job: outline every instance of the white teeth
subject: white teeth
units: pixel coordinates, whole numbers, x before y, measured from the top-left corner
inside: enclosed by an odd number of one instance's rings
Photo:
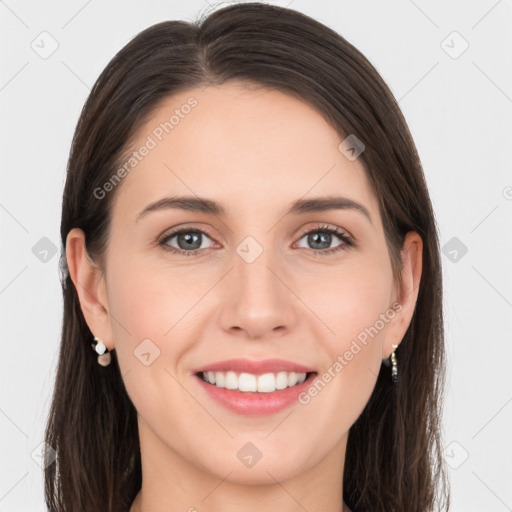
[[[288,374],[285,372],[279,372],[276,377],[276,383],[275,385],[276,389],[285,389],[288,385]]]
[[[257,376],[246,373],[241,373],[239,377],[239,382],[238,389],[241,391],[246,391],[253,392],[257,391]]]
[[[257,391],[266,393],[275,391],[276,387],[276,379],[273,373],[267,373],[258,376],[257,383]]]
[[[225,374],[221,372],[215,372],[215,378],[214,382],[217,387],[226,387],[225,382]]]
[[[238,374],[234,371],[222,372],[202,372],[202,379],[218,387],[222,387],[243,392],[255,392],[268,393],[294,386],[303,382],[306,378],[306,373],[287,372],[283,371],[276,373],[269,373],[258,375],[243,373]]]
[[[235,372],[229,371],[226,373],[225,380],[225,387],[228,389],[238,389],[238,378]]]

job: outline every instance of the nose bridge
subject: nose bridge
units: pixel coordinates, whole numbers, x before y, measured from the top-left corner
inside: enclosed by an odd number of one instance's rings
[[[240,295],[239,299],[247,298],[252,300],[263,301],[260,305],[260,307],[277,299],[281,298],[282,292],[278,289],[283,285],[279,281],[274,273],[280,265],[276,256],[276,250],[271,245],[271,237],[267,237],[263,240],[259,241],[254,237],[249,235],[235,248],[236,255],[234,259],[234,277],[236,280],[236,286]],[[274,269],[273,273],[270,269]]]

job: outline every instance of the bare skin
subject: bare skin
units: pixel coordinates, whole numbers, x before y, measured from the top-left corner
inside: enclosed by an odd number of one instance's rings
[[[422,240],[416,232],[408,233],[402,252],[402,287],[394,285],[379,208],[360,159],[350,161],[337,149],[342,139],[311,106],[281,92],[248,88],[238,82],[221,86],[192,89],[166,99],[137,132],[132,149],[140,148],[156,127],[193,96],[198,103],[117,185],[110,236],[104,261],[94,266],[85,253],[83,232],[75,227],[67,237],[66,254],[71,276],[78,291],[81,307],[91,332],[116,352],[128,394],[137,410],[141,449],[143,484],[130,512],[195,512],[269,511],[350,512],[343,502],[342,485],[348,432],[370,398],[381,364],[402,340],[414,312],[422,266]],[[373,324],[396,302],[402,307],[344,366],[308,404],[297,403],[279,412],[255,417],[238,414],[210,400],[191,371],[202,365],[236,357],[253,359],[280,358],[313,367],[322,376],[351,346],[357,335]],[[225,216],[169,208],[150,212],[137,221],[137,216],[147,205],[168,196],[209,197],[225,208]],[[371,220],[355,208],[284,215],[293,201],[336,195],[348,198],[366,207]],[[172,249],[190,252],[177,235],[158,246],[159,236],[184,227],[204,231],[199,251],[193,255],[172,253]],[[351,247],[333,233],[328,248],[318,248],[305,232],[323,233],[320,226],[337,227],[356,241]],[[260,460],[250,468],[241,463],[236,453],[249,441],[263,454]],[[250,264],[235,250],[248,235],[263,249]],[[147,338],[161,353],[147,366],[133,352]]]

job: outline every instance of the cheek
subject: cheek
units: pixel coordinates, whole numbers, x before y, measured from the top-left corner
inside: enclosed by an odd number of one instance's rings
[[[328,338],[332,340],[334,348],[341,349],[349,341],[374,324],[390,306],[389,302],[392,290],[392,279],[390,266],[379,264],[379,262],[361,258],[355,258],[340,265],[318,270],[307,281],[301,279],[302,298],[309,307],[323,322],[331,334]]]
[[[359,413],[363,404],[367,401],[375,384],[382,362],[382,345],[390,321],[396,315],[390,304],[392,281],[391,267],[376,261],[354,261],[354,265],[333,269],[328,279],[323,279],[317,283],[323,282],[322,293],[318,287],[310,289],[317,290],[308,296],[307,302],[323,322],[322,330],[325,333],[317,338],[323,342],[325,351],[329,357],[323,370],[328,389],[324,396],[326,409],[331,404],[339,404],[340,400],[348,406],[354,408],[353,413]]]
[[[186,302],[180,294],[183,286],[151,268],[141,260],[125,258],[118,269],[109,273],[108,285],[116,352],[126,389],[139,414],[151,425],[156,421],[175,428],[176,416],[171,413],[179,402],[183,414],[190,415],[197,414],[197,410],[190,409],[194,404],[183,402],[183,389],[176,381],[176,365],[186,348],[186,337],[177,335],[187,317],[180,321],[186,313]]]
[[[338,430],[323,434],[323,442],[319,435],[318,442],[336,443],[336,433],[348,431],[364,409],[374,389],[382,361],[382,345],[388,323],[395,316],[389,314],[391,307],[389,303],[391,281],[385,273],[367,270],[363,273],[347,273],[343,276],[342,285],[330,283],[327,290],[331,298],[320,316],[329,327],[330,332],[323,328],[324,335],[320,337],[324,349],[328,356],[324,367],[300,401],[311,413],[319,425],[329,424],[338,425]],[[383,315],[387,321],[382,320]]]
[[[191,340],[198,338],[189,334],[201,320],[203,302],[197,303],[211,288],[212,277],[185,269],[171,269],[160,261],[156,263],[149,263],[140,257],[129,256],[125,255],[123,263],[109,273],[108,280],[109,300],[112,316],[112,325],[119,364],[123,375],[131,374],[126,384],[134,403],[139,397],[144,405],[146,396],[157,397],[165,389],[165,399],[171,402],[180,400],[179,389],[174,396],[174,387],[168,385],[173,381],[169,374],[182,378],[177,372],[182,358],[191,347]],[[140,383],[137,387],[130,389],[129,381]]]
[[[149,263],[145,264],[143,258],[125,258],[121,267],[110,273],[108,285],[111,292],[109,296],[109,302],[113,316],[125,329],[116,328],[124,339],[129,331],[130,344],[139,342],[146,338],[153,338],[162,340],[187,313],[202,294],[202,289],[195,276],[179,269],[172,271]]]

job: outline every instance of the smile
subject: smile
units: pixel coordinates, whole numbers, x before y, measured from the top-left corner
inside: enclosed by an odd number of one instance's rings
[[[194,369],[191,373],[208,398],[213,402],[232,412],[243,415],[262,415],[275,413],[288,407],[297,402],[299,394],[308,388],[318,373],[314,368],[290,360],[274,359],[257,360],[244,358],[237,358],[215,362]]]
[[[218,372],[209,371],[200,373],[201,378],[206,382],[220,388],[224,388],[241,392],[248,392],[269,393],[295,386],[304,382],[308,376],[308,373],[287,372],[283,371],[276,373],[267,373],[258,375],[247,373],[237,373],[233,371],[224,372],[216,371]]]

